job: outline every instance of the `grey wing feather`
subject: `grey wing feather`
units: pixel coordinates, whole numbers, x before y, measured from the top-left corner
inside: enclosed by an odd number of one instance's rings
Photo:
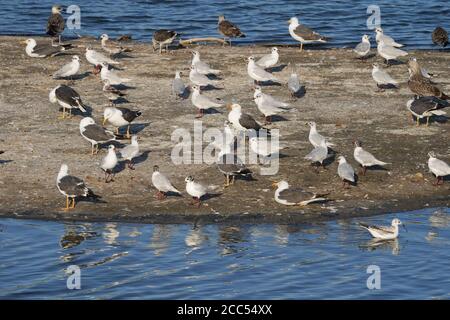
[[[178,79],[174,79],[173,84],[173,89],[174,93],[179,94],[177,95],[182,95],[184,92],[186,88],[184,82],[180,79],[176,78]]]
[[[360,43],[356,46],[354,50],[357,52],[362,53],[363,53],[369,50],[370,48],[370,44],[366,42],[362,42]]]
[[[114,134],[110,131],[106,130],[102,127],[100,125],[94,124],[86,126],[84,132],[83,130],[83,135],[90,139],[98,142],[107,141],[115,139],[115,138]]]

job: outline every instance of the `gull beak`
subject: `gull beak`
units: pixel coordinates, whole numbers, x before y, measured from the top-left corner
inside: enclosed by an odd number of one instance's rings
[[[272,184],[272,188],[275,189],[278,187],[278,182],[273,182]]]
[[[102,125],[106,125],[105,124],[107,120],[107,118],[103,117]]]

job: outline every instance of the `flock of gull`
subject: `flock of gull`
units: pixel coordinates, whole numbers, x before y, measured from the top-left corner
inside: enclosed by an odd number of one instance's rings
[[[92,117],[85,117],[79,122],[80,135],[91,144],[91,154],[97,154],[101,144],[108,144],[107,151],[100,164],[107,183],[114,181],[114,170],[122,157],[127,163],[129,169],[134,170],[133,159],[140,155],[138,136],[131,133],[130,124],[141,115],[140,111],[117,106],[115,102],[127,94],[121,86],[131,80],[122,76],[114,66],[121,63],[116,59],[120,54],[132,50],[120,45],[120,41],[112,41],[106,33],[100,36],[102,52],[86,46],[85,57],[103,83],[103,93],[111,104],[103,110],[103,124],[97,124]],[[249,137],[249,147],[262,160],[278,153],[281,148],[270,146],[270,130],[265,126],[271,123],[273,117],[292,108],[289,104],[263,92],[261,84],[282,82],[270,71],[279,61],[279,50],[275,46],[269,53],[259,58],[248,56],[247,74],[254,82],[254,102],[266,121],[262,124],[246,112],[238,103],[226,104],[229,111],[224,127],[225,142],[220,144],[216,167],[225,175],[225,187],[232,185],[237,176],[251,177],[252,173],[235,153],[236,142],[240,134]],[[445,114],[443,109],[448,106],[448,97],[432,79],[433,75],[423,68],[415,58],[409,58],[408,63],[409,76],[408,87],[415,96],[406,104],[418,126],[424,117],[428,126],[430,117]],[[222,101],[202,94],[202,88],[217,85],[216,76],[222,72],[213,68],[200,57],[200,52],[192,49],[192,60],[189,74],[190,86],[184,83],[181,72],[177,71],[172,83],[173,94],[178,98],[186,98],[186,92],[190,87],[191,102],[198,110],[197,118],[203,117],[207,109],[226,106]],[[373,65],[372,76],[378,91],[397,88],[398,82],[389,75],[387,69],[396,59],[409,55],[393,38],[385,34],[381,28],[375,28],[377,52],[385,61],[385,68],[378,64]],[[26,54],[33,58],[51,57],[71,49],[73,44],[61,42],[61,33],[65,30],[60,6],[53,6],[51,15],[48,21],[47,32],[51,37],[58,37],[58,42],[52,39],[51,44],[37,44],[34,39],[26,39]],[[274,197],[277,203],[290,206],[298,205],[303,206],[311,203],[327,201],[327,193],[313,193],[297,187],[291,187],[287,181],[283,180],[272,184],[276,189]],[[83,180],[69,174],[67,164],[62,164],[57,177],[57,187],[66,198],[66,210],[74,208],[76,197],[98,197],[88,188]],[[62,118],[71,118],[74,108],[83,114],[87,111],[80,94],[71,87],[67,85],[58,85],[48,93],[50,102],[59,104],[62,108]],[[304,158],[314,164],[325,166],[324,161],[330,157],[330,148],[335,145],[319,133],[315,122],[310,122],[309,140],[313,148]],[[299,23],[297,17],[289,19],[289,34],[300,43],[300,51],[304,44],[328,42],[328,38]],[[171,194],[182,194],[172,184],[167,176],[155,164],[153,168],[152,183],[157,190],[156,198],[162,199]],[[362,167],[361,175],[365,175],[367,168],[375,166],[387,166],[387,162],[381,161],[363,147],[361,141],[354,141],[354,158]],[[191,175],[185,178],[187,192],[194,200],[194,204],[200,206],[203,197],[215,189],[197,182]],[[162,53],[163,48],[167,51],[179,34],[173,30],[159,30],[154,32],[152,41],[153,49]],[[357,184],[355,170],[342,154],[339,158],[337,173],[346,188]],[[75,80],[80,68],[80,56],[74,55],[70,61],[53,74],[53,79]],[[436,185],[444,183],[444,176],[450,175],[450,166],[429,152],[428,168],[437,178]],[[231,46],[231,38],[246,37],[236,25],[220,16],[218,20],[218,30]],[[394,219],[390,227],[363,226],[376,238],[390,239],[397,237],[400,220]],[[292,98],[296,98],[303,88],[293,65],[287,84]],[[370,36],[364,35],[361,42],[354,49],[355,56],[363,60],[370,56],[371,49]],[[448,43],[448,34],[443,28],[437,27],[432,34],[432,41],[444,48]],[[117,152],[116,147],[109,143],[117,139],[131,139],[131,143]],[[108,122],[116,131],[108,130],[103,126]],[[127,128],[123,135],[118,129],[123,127]]]

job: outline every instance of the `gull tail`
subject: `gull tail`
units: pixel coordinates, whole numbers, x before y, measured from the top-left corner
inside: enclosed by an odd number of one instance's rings
[[[375,164],[381,166],[388,165],[391,163],[387,163],[382,161],[377,160]]]
[[[365,229],[369,230],[370,226],[366,224],[359,222],[358,221],[358,225]]]
[[[403,46],[405,45],[401,44],[395,42],[391,45],[394,47],[398,47],[397,48],[405,47]]]
[[[77,104],[79,109],[84,113],[87,111],[86,108],[86,107],[78,98],[77,100]]]
[[[308,200],[303,201],[298,204],[301,206],[305,206],[311,203],[318,202],[323,202],[328,201],[328,199],[321,197],[317,197],[319,198],[315,198]]]
[[[435,110],[431,111],[431,113],[437,116],[442,116],[446,115],[446,112],[442,110]]]

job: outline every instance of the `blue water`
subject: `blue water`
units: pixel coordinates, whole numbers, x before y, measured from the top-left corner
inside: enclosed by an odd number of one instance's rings
[[[149,225],[110,223],[62,223],[6,219],[0,220],[0,298],[17,299],[25,298],[86,299],[215,299],[330,299],[338,298],[353,299],[450,299],[450,209],[428,209],[413,212],[385,215],[361,219],[332,221],[324,223],[296,225],[245,225],[241,226],[221,225]],[[357,220],[377,224],[388,224],[393,217],[398,217],[407,225],[408,233],[402,230],[398,240],[389,242],[374,242],[366,231],[356,225]],[[81,290],[68,290],[66,286],[67,275],[65,271],[71,264],[81,267]],[[377,265],[381,272],[381,290],[369,290],[366,285],[368,265]]]
[[[242,44],[257,43],[296,43],[289,35],[286,21],[292,16],[298,16],[300,21],[321,33],[332,38],[331,42],[323,47],[337,47],[352,46],[360,41],[362,34],[372,32],[366,27],[367,7],[372,4],[379,5],[381,12],[381,25],[387,34],[392,35],[395,39],[411,48],[432,48],[430,33],[438,24],[449,30],[450,26],[450,0],[407,0],[393,1],[389,0],[335,1],[309,0],[305,1],[275,0],[254,1],[238,0],[215,1],[205,0],[178,0],[142,1],[112,0],[95,2],[84,0],[77,1],[58,1],[65,6],[75,4],[81,7],[81,30],[76,31],[81,34],[98,36],[105,32],[113,36],[124,34],[132,34],[135,39],[149,42],[154,29],[167,28],[183,33],[184,38],[196,36],[220,36],[217,32],[217,16],[222,13],[230,20],[238,25],[248,37],[237,41]],[[27,34],[40,35],[44,33],[47,18],[54,0],[25,1],[12,1],[0,0],[0,34]],[[73,35],[70,31],[66,31],[67,36]]]

